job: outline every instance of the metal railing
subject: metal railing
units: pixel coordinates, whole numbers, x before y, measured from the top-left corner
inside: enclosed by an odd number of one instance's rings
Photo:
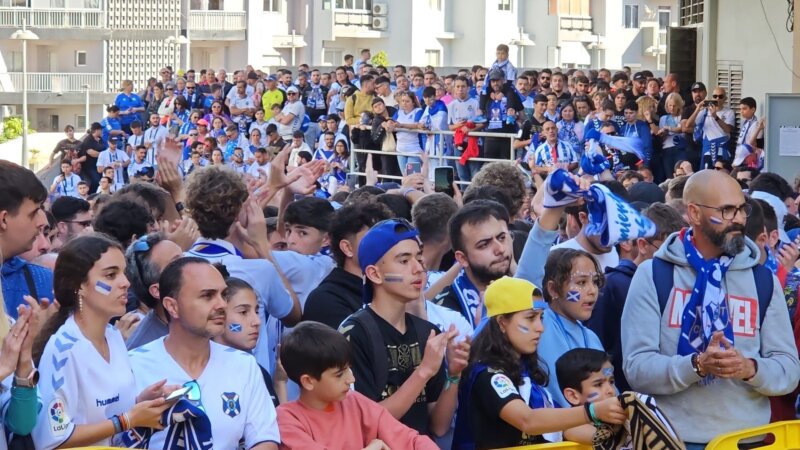
[[[190,12],[189,17],[189,28],[195,30],[224,31],[240,31],[246,29],[246,12],[212,11],[199,11],[195,10]]]
[[[16,8],[0,7],[0,27],[19,28],[24,20],[29,28],[73,28],[96,29],[105,28],[105,12],[101,10],[64,9]]]
[[[27,88],[29,92],[45,92],[64,93],[85,92],[84,85],[90,85],[89,92],[103,92],[105,86],[102,73],[33,73],[29,72],[27,75]],[[0,73],[0,91],[9,92],[21,92],[22,88],[23,74],[20,72],[10,72],[6,73]]]
[[[364,26],[371,26],[372,22],[372,12],[368,10],[360,11],[362,10],[347,10],[343,11],[337,10],[334,14],[334,24],[337,25]]]
[[[561,16],[560,21],[560,29],[564,30],[585,31],[591,31],[593,22],[591,17],[577,16]]]
[[[500,161],[514,163],[516,162],[516,152],[514,148],[514,142],[518,137],[517,133],[513,133],[475,132],[471,131],[468,136],[483,138],[500,138],[509,139],[509,159],[480,158],[474,157],[469,159],[470,162],[476,162],[487,163]],[[356,166],[357,160],[356,154],[370,154],[382,156],[393,156],[419,157],[420,153],[394,152],[379,150],[372,150],[357,148],[357,143],[353,143],[349,160],[349,173],[361,176],[366,176],[365,172],[357,170]],[[456,132],[448,130],[434,130],[402,129],[397,132],[410,132],[420,134],[453,136]],[[456,165],[461,158],[460,156],[445,156],[441,147],[442,152],[434,156],[429,156],[429,161],[434,160],[438,161],[437,166],[442,166],[449,165],[444,161],[456,161]],[[382,179],[389,179],[402,180],[402,176],[379,174],[378,177]],[[468,181],[458,180],[455,182],[462,186],[472,184]],[[367,131],[371,128],[367,126]]]

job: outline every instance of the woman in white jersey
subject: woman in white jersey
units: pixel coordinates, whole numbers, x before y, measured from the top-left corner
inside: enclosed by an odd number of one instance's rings
[[[397,156],[399,166],[402,173],[406,175],[406,170],[408,162],[417,162],[421,165],[422,163],[420,158],[412,155],[422,153],[422,149],[420,145],[419,132],[403,131],[405,129],[419,129],[419,121],[423,112],[414,93],[410,92],[404,92],[398,97],[399,108],[396,112],[394,119],[396,123],[396,151],[405,154]]]
[[[136,396],[134,379],[123,337],[108,321],[124,314],[129,283],[125,275],[126,263],[121,245],[102,234],[90,234],[73,239],[61,249],[54,270],[54,293],[61,306],[60,311],[45,324],[34,347],[34,357],[41,355],[39,362],[42,406],[32,436],[38,450],[96,445],[107,446],[115,442],[122,432],[139,426],[159,428],[162,412],[169,406],[162,397],[165,393],[164,381],[151,385]]]

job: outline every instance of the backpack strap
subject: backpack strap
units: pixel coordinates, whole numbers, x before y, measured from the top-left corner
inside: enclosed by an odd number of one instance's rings
[[[365,307],[359,310],[349,317],[365,329],[371,348],[373,366],[372,371],[376,375],[375,384],[381,392],[386,385],[388,378],[389,365],[384,342],[376,321],[369,311]]]
[[[766,312],[771,302],[774,286],[774,279],[772,271],[763,265],[757,265],[752,268],[758,298],[759,320],[762,325],[766,314]]]
[[[653,257],[652,262],[653,278],[653,282],[655,286],[659,305],[659,309],[662,315],[669,300],[669,296],[674,285],[674,265],[658,257]]]

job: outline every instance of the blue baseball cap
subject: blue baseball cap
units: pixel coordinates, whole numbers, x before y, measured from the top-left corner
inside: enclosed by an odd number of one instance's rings
[[[362,299],[365,304],[372,302],[373,292],[371,282],[366,278],[365,274],[367,267],[377,264],[384,255],[392,248],[399,243],[405,240],[413,240],[419,243],[418,232],[408,221],[401,219],[388,219],[380,222],[374,225],[365,235],[359,243],[358,254],[359,264],[363,275]]]

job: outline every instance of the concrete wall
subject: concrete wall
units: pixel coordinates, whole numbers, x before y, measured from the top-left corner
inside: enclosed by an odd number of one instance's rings
[[[785,93],[792,92],[792,74],[783,64],[779,51],[783,54],[791,68],[792,61],[792,34],[785,31],[786,6],[783,2],[765,1],[766,21],[759,1],[745,0],[726,0],[718,2],[718,18],[725,18],[716,23],[717,33],[710,37],[716,41],[716,60],[725,61],[741,61],[743,65],[743,96],[751,96],[756,100],[761,111],[766,93]],[[710,88],[716,84],[716,72],[711,72],[704,80]],[[777,39],[777,46],[770,33],[767,21],[771,24]]]

